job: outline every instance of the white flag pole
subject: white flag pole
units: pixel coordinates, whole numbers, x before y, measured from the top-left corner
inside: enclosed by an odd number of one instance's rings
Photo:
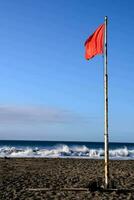
[[[107,56],[107,21],[108,19],[106,15],[105,20],[105,24],[104,41],[104,111],[105,115],[104,124],[104,141],[105,145],[104,143],[105,151],[105,188],[107,189],[109,186],[109,153],[108,136],[108,77]]]

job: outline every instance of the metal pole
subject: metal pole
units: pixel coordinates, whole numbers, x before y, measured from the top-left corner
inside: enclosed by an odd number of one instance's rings
[[[104,129],[104,133],[105,149],[105,188],[106,190],[109,186],[109,154],[108,137],[108,77],[107,60],[107,15],[105,18],[105,24],[104,41],[104,110],[105,116]]]

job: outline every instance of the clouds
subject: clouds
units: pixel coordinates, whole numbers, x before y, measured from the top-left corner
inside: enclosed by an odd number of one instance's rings
[[[32,124],[37,123],[35,124],[44,123],[69,123],[79,121],[81,117],[78,114],[70,112],[71,111],[63,110],[58,108],[39,106],[10,106],[0,105],[0,123],[5,124]]]
[[[99,127],[99,130],[102,134],[102,130],[100,128],[100,124],[97,119],[88,118],[87,114],[81,113],[76,113],[65,109],[61,109],[57,107],[53,107],[37,106],[31,106],[11,105],[0,105],[0,139],[25,140],[63,140],[61,141],[68,140],[88,140],[90,134],[91,140],[96,134],[99,139],[98,133],[94,134],[96,132],[94,131],[92,134],[92,130],[96,130],[97,131],[96,127]]]

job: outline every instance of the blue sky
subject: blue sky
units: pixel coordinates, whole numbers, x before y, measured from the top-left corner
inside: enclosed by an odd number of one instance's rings
[[[84,58],[84,43],[87,38],[104,20],[104,16],[107,15],[109,19],[108,26],[108,60],[109,82],[109,127],[110,141],[115,141],[134,142],[134,86],[133,82],[134,78],[134,11],[134,3],[132,0],[128,1],[115,0],[111,1],[69,0],[46,1],[26,0],[7,0],[5,1],[0,1],[0,23],[1,27],[0,36],[0,76],[0,139],[66,140],[93,141],[103,141],[104,123],[103,84],[103,56],[97,56],[88,62]]]

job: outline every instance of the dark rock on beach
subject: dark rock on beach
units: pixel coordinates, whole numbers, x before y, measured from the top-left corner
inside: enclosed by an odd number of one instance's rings
[[[125,200],[134,199],[134,160],[118,161],[110,161],[110,186],[116,191],[104,191],[102,190],[104,183],[104,160],[75,159],[47,158],[12,158],[8,159],[4,158],[0,158],[0,200],[61,200],[86,200],[91,199],[96,200],[111,199],[109,200],[123,199]]]

